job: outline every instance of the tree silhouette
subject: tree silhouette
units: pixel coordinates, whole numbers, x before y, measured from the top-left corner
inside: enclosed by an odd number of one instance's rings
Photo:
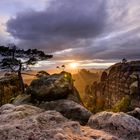
[[[66,70],[65,69],[65,65],[60,66],[62,67],[62,71]]]
[[[22,71],[24,70],[28,70],[30,65],[34,65],[39,61],[41,61],[49,59],[53,57],[52,55],[47,55],[42,51],[40,51],[36,49],[29,49],[27,50],[19,49],[13,44],[9,44],[8,47],[2,46],[0,46],[0,53],[2,58],[0,62],[0,68],[7,71],[10,70],[12,72],[17,73],[20,83],[20,88],[22,93],[26,92],[25,91],[24,88],[24,84],[22,76]]]
[[[125,58],[123,58],[122,61],[123,64],[127,63],[127,59]]]
[[[66,66],[64,65],[60,66],[57,66],[56,68],[61,70],[64,71]]]

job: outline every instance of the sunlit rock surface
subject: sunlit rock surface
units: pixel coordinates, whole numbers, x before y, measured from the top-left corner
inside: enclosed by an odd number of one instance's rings
[[[28,105],[24,105],[16,106],[10,104],[6,104],[0,108],[0,139],[3,140],[98,140],[102,139],[107,140],[121,140],[116,137],[104,131],[96,130],[86,126],[80,126],[79,122],[69,120],[67,119],[59,113],[55,111],[46,111],[42,109],[32,106]]]
[[[118,113],[106,112],[102,112],[91,116],[88,122],[88,125],[92,128],[100,130],[103,130],[124,140],[139,140],[140,138],[140,121],[137,119],[124,113]]]
[[[79,94],[73,84],[73,80],[71,74],[66,72],[61,72],[60,74],[56,74],[40,77],[39,79],[33,80],[27,90],[27,93],[30,94],[31,94],[32,100],[47,101],[51,101],[61,99],[70,99],[76,102],[81,103],[80,97]]]

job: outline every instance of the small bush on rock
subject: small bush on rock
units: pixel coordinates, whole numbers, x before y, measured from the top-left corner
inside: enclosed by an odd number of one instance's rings
[[[131,110],[131,100],[129,96],[126,96],[124,97],[119,101],[115,104],[112,110],[114,112],[127,112]]]

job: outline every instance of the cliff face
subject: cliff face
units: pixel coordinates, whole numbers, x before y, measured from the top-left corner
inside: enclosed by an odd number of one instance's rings
[[[88,86],[86,89],[86,93],[92,95],[93,99],[96,103],[94,104],[99,104],[99,101],[103,103],[106,108],[112,108],[116,103],[120,101],[120,102],[126,98],[129,100],[130,100],[132,108],[133,107],[140,107],[140,61],[134,61],[132,62],[122,63],[118,63],[110,67],[110,68],[103,72],[101,79],[99,83],[95,82],[91,85],[93,86]]]
[[[0,78],[0,105],[1,105],[11,102],[11,99],[15,97],[20,93],[19,80],[17,76],[15,75],[11,76],[13,75],[9,76],[6,76],[2,78]]]

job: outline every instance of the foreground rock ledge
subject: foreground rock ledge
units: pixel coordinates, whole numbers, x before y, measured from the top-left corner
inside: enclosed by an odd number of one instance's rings
[[[100,130],[95,130],[85,126],[80,126],[80,124],[79,123],[75,121],[71,121],[67,119],[59,113],[55,111],[46,111],[42,109],[32,106],[28,105],[24,105],[16,106],[10,104],[6,104],[0,108],[0,140],[102,140],[100,139],[109,140],[121,140],[116,137],[104,131]]]
[[[59,112],[64,116],[69,119],[73,119],[72,120],[80,122],[80,124],[85,125],[88,121],[89,117],[93,114],[89,111],[83,106],[71,100],[68,100],[64,99],[58,100],[47,102],[43,102],[40,104],[32,104],[30,101],[30,95],[25,95],[21,96],[20,94],[19,98],[20,96],[19,100],[18,97],[14,103],[16,105],[26,104],[33,105],[46,110],[55,110]]]
[[[124,140],[140,140],[140,121],[137,119],[124,113],[118,113],[106,112],[102,112],[91,116],[88,122],[88,125],[92,128],[105,131],[118,137],[118,138],[122,138]]]
[[[42,103],[40,104],[39,107],[44,109],[47,110],[55,110],[59,112],[64,116],[69,119],[73,119],[72,120],[80,122],[80,124],[84,125],[88,122],[89,118],[92,114],[91,112],[86,109],[86,108],[79,104],[73,101],[69,100],[57,100],[55,101],[48,102]]]

